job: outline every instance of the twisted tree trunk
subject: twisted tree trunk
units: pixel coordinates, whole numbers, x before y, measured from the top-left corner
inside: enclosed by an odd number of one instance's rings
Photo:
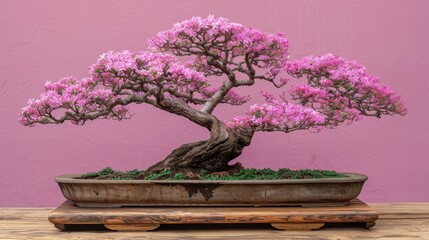
[[[250,144],[254,131],[233,131],[229,129],[220,121],[216,119],[211,126],[210,133],[210,138],[207,140],[185,144],[176,149],[163,160],[148,168],[145,176],[167,169],[174,173],[179,172],[191,177],[199,175],[202,170],[209,172],[221,172],[230,170],[234,167],[228,164],[230,161],[241,155],[243,149]]]

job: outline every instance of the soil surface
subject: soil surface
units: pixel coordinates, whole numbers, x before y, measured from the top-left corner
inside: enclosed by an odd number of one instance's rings
[[[147,175],[145,170],[138,170],[136,169],[128,171],[118,171],[114,170],[109,167],[107,167],[97,172],[92,172],[84,174],[79,178],[84,179],[95,179],[118,180],[268,180],[291,179],[325,178],[344,177],[345,175],[334,171],[326,170],[309,169],[295,170],[284,168],[274,170],[266,168],[262,169],[246,168],[233,169],[233,170],[226,172],[218,172],[208,173],[203,171],[198,175],[187,176],[183,173],[174,173],[167,169]]]

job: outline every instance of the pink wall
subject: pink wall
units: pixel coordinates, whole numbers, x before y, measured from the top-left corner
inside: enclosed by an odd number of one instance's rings
[[[236,1],[159,1],[14,1],[2,0],[0,10],[0,160],[0,206],[55,206],[64,200],[53,179],[55,175],[97,170],[105,166],[121,169],[145,168],[163,157],[180,144],[204,138],[208,133],[185,120],[146,106],[133,106],[134,118],[124,122],[96,121],[79,128],[74,125],[23,127],[16,120],[27,99],[39,96],[45,81],[71,75],[82,77],[87,76],[87,67],[95,61],[101,53],[111,50],[137,50],[146,48],[146,40],[158,31],[168,29],[174,23],[196,15],[204,16],[212,14],[256,27],[268,32],[285,31],[290,41],[292,58],[310,54],[337,53],[349,59],[356,59],[403,95],[409,108],[407,117],[387,117],[383,119],[370,119],[336,130],[326,130],[319,134],[302,131],[286,135],[279,133],[258,133],[239,160],[249,167],[265,167],[316,168],[365,173],[370,177],[360,198],[370,202],[429,201],[429,132],[428,95],[429,85],[424,71],[428,71],[429,1],[250,1],[246,0]],[[262,89],[270,89],[268,84],[259,84],[256,89],[245,89],[246,93],[255,94]],[[220,115],[227,120],[233,113],[233,109],[228,107]]]

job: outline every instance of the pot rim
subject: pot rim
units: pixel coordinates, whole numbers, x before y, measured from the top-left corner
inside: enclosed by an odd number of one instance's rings
[[[319,183],[342,183],[361,182],[365,182],[368,178],[365,174],[352,173],[348,173],[342,172],[346,177],[324,178],[294,179],[270,180],[110,180],[88,179],[75,179],[83,174],[70,174],[60,175],[55,177],[55,181],[59,183],[69,183],[92,184],[224,184],[254,184],[296,184]]]

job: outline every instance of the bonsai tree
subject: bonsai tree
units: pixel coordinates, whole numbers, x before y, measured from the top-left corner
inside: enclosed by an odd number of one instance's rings
[[[234,167],[228,163],[239,156],[244,148],[249,145],[256,131],[290,133],[296,130],[334,128],[342,124],[361,120],[365,116],[380,117],[384,115],[407,114],[402,98],[388,86],[381,84],[378,78],[368,73],[364,66],[331,53],[319,56],[310,56],[288,62],[288,40],[283,33],[269,34],[254,28],[231,22],[227,19],[209,16],[205,18],[197,17],[175,24],[173,28],[159,33],[148,42],[152,51],[122,52],[106,52],[90,68],[90,77],[81,79],[66,77],[56,82],[46,82],[44,91],[38,99],[31,99],[23,110],[19,121],[26,126],[38,124],[60,124],[68,121],[77,125],[84,125],[88,120],[103,119],[123,120],[132,117],[126,106],[133,103],[138,104],[144,103],[185,118],[207,129],[211,136],[206,140],[181,145],[163,160],[148,168],[146,175],[167,169],[174,173],[182,173],[188,176],[197,175],[203,170],[210,173],[228,171]],[[305,79],[302,84],[291,86],[286,93],[277,98],[272,93],[262,92],[267,102],[251,105],[244,114],[234,116],[231,121],[224,122],[212,113],[220,104],[242,105],[248,102],[251,97],[239,95],[234,89],[244,86],[253,86],[256,81],[269,81],[275,89],[283,87],[288,83],[288,78],[280,78],[281,74]],[[219,78],[224,82],[219,86],[213,86],[214,78]]]

